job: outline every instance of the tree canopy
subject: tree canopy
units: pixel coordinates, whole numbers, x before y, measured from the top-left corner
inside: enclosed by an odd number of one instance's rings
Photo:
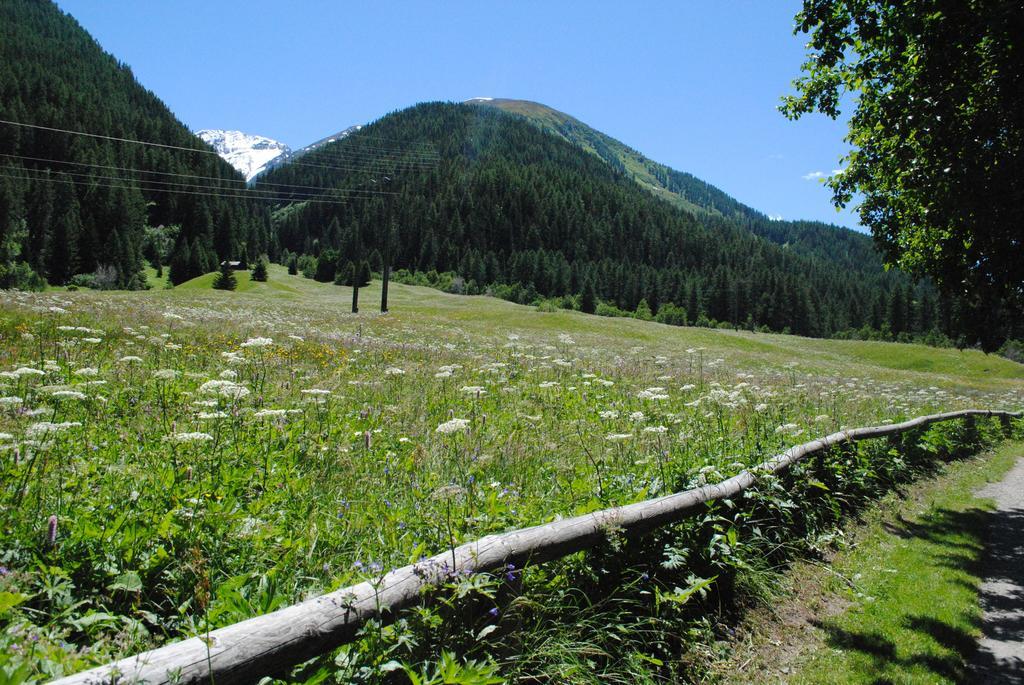
[[[1019,0],[908,0],[896,3],[873,0],[804,0],[795,31],[810,34],[809,55],[795,84],[796,94],[784,98],[781,110],[791,119],[815,111],[836,118],[852,95],[853,112],[846,141],[852,146],[843,171],[828,179],[837,206],[845,206],[858,195],[860,220],[871,229],[888,262],[914,274],[932,276],[946,295],[964,296],[971,305],[975,330],[984,348],[999,344],[999,322],[1024,309],[1024,263],[1021,240],[1024,235],[1024,56],[1024,4]]]

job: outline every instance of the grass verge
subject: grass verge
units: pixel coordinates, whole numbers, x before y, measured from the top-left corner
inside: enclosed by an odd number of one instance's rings
[[[787,599],[772,608],[757,612],[744,627],[741,644],[723,670],[726,682],[789,683],[960,683],[968,680],[967,665],[976,648],[980,615],[978,596],[988,514],[993,508],[992,502],[971,494],[984,484],[1000,480],[1024,452],[1024,443],[1010,442],[974,458],[950,463],[939,476],[918,483],[899,495],[891,495],[869,511],[862,521],[846,532],[849,544],[826,565],[798,565],[791,575]]]

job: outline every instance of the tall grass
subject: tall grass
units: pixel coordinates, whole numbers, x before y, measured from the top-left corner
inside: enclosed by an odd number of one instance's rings
[[[802,358],[759,363],[712,348],[649,349],[588,330],[463,326],[464,312],[421,317],[349,317],[293,302],[145,294],[130,296],[0,293],[0,565],[0,667],[11,682],[55,676],[274,609],[309,596],[369,578],[482,535],[629,502],[730,475],[793,443],[846,427],[966,406],[1016,406],[1020,400],[1020,383],[987,384],[975,376],[925,389],[889,376],[845,378],[807,371]],[[581,682],[667,672],[664,658],[717,628],[687,621],[684,633],[650,653],[638,646],[678,625],[672,613],[695,597],[727,597],[737,587],[757,588],[760,559],[784,558],[780,551],[827,529],[858,489],[844,476],[833,488],[821,474],[802,496],[832,493],[826,507],[782,506],[784,489],[771,497],[773,517],[791,507],[802,511],[787,526],[801,535],[758,547],[735,535],[758,526],[758,509],[732,503],[711,511],[682,543],[658,536],[646,541],[637,575],[630,540],[613,554],[576,557],[547,569],[511,569],[501,577],[450,578],[450,605],[435,599],[392,626],[368,625],[360,641],[302,676],[360,680],[443,677],[428,664],[450,649],[486,660],[508,678]],[[893,479],[855,456],[850,472],[869,484]],[[738,545],[752,551],[735,574],[706,561],[731,555]],[[575,616],[571,640],[557,634],[557,616]],[[520,634],[502,648],[496,638]]]

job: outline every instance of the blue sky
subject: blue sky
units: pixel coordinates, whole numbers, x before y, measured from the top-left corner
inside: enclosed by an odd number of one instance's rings
[[[265,135],[297,148],[356,123],[364,123],[417,102],[431,100],[459,101],[478,96],[521,98],[538,101],[568,113],[661,162],[711,182],[743,202],[773,216],[822,220],[856,228],[853,212],[837,213],[818,175],[832,173],[844,151],[845,124],[816,115],[791,123],[775,109],[803,61],[805,37],[791,34],[799,0],[651,2],[387,2],[365,3],[312,0],[285,3],[274,0],[175,0],[171,3],[130,0],[58,0],[106,49],[132,68],[141,83],[158,94],[191,129],[224,128]]]

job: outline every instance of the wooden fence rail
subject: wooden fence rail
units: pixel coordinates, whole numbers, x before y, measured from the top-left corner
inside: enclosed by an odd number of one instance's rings
[[[938,422],[973,417],[1021,418],[1024,412],[971,409],[924,416],[901,423],[845,430],[799,445],[722,482],[661,497],[502,534],[490,535],[444,552],[418,563],[391,571],[375,582],[365,582],[338,590],[265,615],[259,616],[172,644],[54,681],[61,684],[138,683],[215,683],[219,685],[254,682],[264,675],[280,674],[289,667],[326,652],[350,640],[367,620],[411,606],[420,599],[421,590],[453,573],[467,570],[482,572],[549,561],[593,547],[606,538],[609,528],[632,533],[650,530],[680,520],[710,501],[737,495],[757,482],[758,474],[779,472],[809,455],[840,443],[894,435]]]

